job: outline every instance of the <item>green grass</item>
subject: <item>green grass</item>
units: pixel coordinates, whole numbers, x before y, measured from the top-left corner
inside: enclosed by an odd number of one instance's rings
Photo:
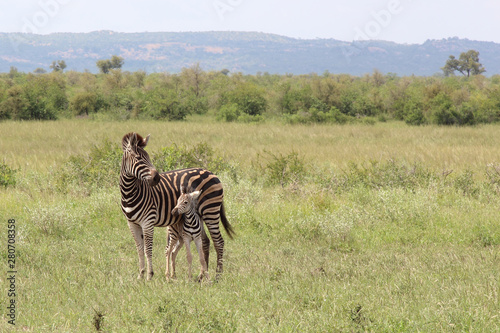
[[[293,331],[308,332],[500,332],[500,199],[498,187],[484,174],[488,164],[499,165],[500,130],[496,125],[473,128],[407,127],[399,123],[339,126],[297,126],[205,123],[202,118],[180,123],[144,122],[93,122],[80,120],[49,122],[0,122],[3,138],[0,144],[7,165],[17,169],[15,186],[0,187],[0,217],[3,222],[15,217],[17,229],[17,330],[32,332],[93,332],[165,332],[176,331],[245,332]],[[184,249],[178,257],[178,279],[173,282],[165,282],[165,229],[155,229],[153,261],[156,274],[151,282],[136,280],[138,268],[134,241],[119,208],[119,190],[105,182],[101,188],[82,183],[77,191],[61,191],[57,182],[70,155],[87,156],[104,138],[119,143],[123,134],[133,130],[143,134],[151,133],[150,153],[172,144],[192,146],[205,142],[234,165],[236,176],[230,172],[220,174],[225,187],[226,212],[237,233],[234,240],[226,239],[225,270],[220,281],[200,284],[187,280],[187,266]],[[265,152],[287,155],[295,152],[305,166],[300,181],[273,185],[258,175],[272,165]],[[5,310],[8,300],[4,268],[1,307]],[[0,331],[12,329],[3,313]],[[214,278],[215,254],[212,249],[209,271]],[[443,170],[454,170],[449,176],[443,175]]]

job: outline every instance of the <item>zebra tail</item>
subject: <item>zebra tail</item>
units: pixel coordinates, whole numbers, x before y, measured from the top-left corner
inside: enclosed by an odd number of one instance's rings
[[[222,201],[220,213],[220,217],[222,222],[222,224],[226,232],[230,238],[231,239],[233,239],[233,237],[235,234],[235,233],[231,225],[227,219],[225,214],[225,210],[223,202]]]

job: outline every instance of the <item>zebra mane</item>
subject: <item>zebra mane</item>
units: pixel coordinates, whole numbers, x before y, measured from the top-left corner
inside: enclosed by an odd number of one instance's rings
[[[122,148],[125,150],[127,146],[134,146],[145,147],[147,143],[147,140],[144,140],[142,136],[137,133],[133,132],[132,132],[125,134],[122,140]]]

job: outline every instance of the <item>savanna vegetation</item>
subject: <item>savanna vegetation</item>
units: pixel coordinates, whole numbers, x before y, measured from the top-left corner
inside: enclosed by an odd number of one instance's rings
[[[65,119],[77,117],[86,117],[94,119],[120,120],[129,119],[182,120],[191,115],[204,115],[225,122],[257,122],[276,120],[287,123],[351,123],[362,122],[372,124],[378,121],[402,120],[411,125],[433,124],[444,125],[469,125],[498,122],[500,118],[500,76],[496,75],[489,78],[480,75],[485,69],[480,65],[477,52],[455,58],[451,55],[443,69],[444,77],[402,77],[392,74],[383,74],[378,71],[359,77],[344,74],[274,75],[266,73],[247,75],[226,71],[203,71],[198,64],[187,68],[176,74],[164,73],[128,72],[121,69],[124,62],[123,58],[114,56],[110,59],[96,62],[100,73],[65,71],[66,65],[64,61],[53,61],[51,74],[38,69],[33,73],[20,73],[13,67],[9,73],[0,74],[0,119],[37,120]],[[455,71],[464,76],[454,76]]]
[[[1,80],[11,95],[1,103],[29,103],[33,82],[46,82],[43,109],[54,117],[68,118],[89,113],[89,118],[136,118],[125,122],[66,118],[55,122],[23,122],[8,120],[0,123],[2,159],[0,163],[0,220],[16,219],[17,318],[15,328],[7,323],[8,284],[3,273],[1,330],[14,329],[27,332],[168,332],[181,331],[240,332],[298,331],[303,332],[496,332],[500,330],[500,132],[497,125],[410,127],[402,122],[293,125],[293,119],[311,119],[313,106],[323,116],[335,107],[334,116],[353,120],[361,110],[383,110],[360,116],[402,118],[405,100],[421,105],[425,122],[433,122],[433,107],[449,97],[450,109],[458,102],[493,107],[498,81],[478,76],[470,79],[400,78],[375,74],[360,78],[345,76],[247,76],[204,73],[196,98],[196,85],[186,85],[189,69],[179,75],[128,73],[111,70],[107,76],[84,73],[17,74]],[[159,171],[189,166],[205,166],[219,175],[224,184],[227,215],[237,234],[234,240],[226,239],[225,270],[219,282],[198,283],[187,279],[187,264],[182,254],[178,258],[178,280],[168,283],[164,278],[165,230],[156,229],[153,259],[156,273],[152,281],[137,280],[137,258],[134,242],[119,207],[118,175],[121,162],[121,137],[129,131],[152,135],[147,149]],[[265,121],[254,124],[216,121],[222,109],[235,120],[278,117],[289,122]],[[185,109],[187,121],[155,121],[142,118],[162,118]],[[375,100],[378,91],[382,109],[363,108],[356,102]],[[87,93],[91,102],[83,109],[75,96],[84,99]],[[390,109],[386,100],[403,103]],[[354,95],[335,94],[342,87]],[[209,268],[212,277],[215,262],[212,254]],[[116,87],[108,81],[120,77]],[[179,104],[168,104],[173,95]],[[34,109],[21,107],[20,114]],[[59,111],[54,106],[64,100]]]

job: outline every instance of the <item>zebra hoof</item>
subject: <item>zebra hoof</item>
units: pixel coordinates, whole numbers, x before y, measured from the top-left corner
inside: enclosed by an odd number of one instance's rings
[[[152,278],[154,274],[155,273],[149,273],[147,277],[147,281],[150,281]]]
[[[197,282],[201,283],[202,282],[205,280],[209,281],[209,277],[208,273],[201,273],[197,278]]]

